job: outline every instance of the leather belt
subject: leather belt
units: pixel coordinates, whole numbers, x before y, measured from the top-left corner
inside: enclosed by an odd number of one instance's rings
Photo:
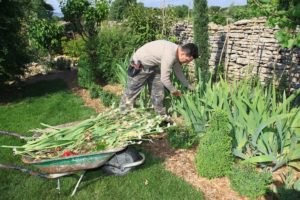
[[[146,72],[159,72],[160,74],[160,68],[157,66],[152,67],[148,67],[142,66],[142,70]]]

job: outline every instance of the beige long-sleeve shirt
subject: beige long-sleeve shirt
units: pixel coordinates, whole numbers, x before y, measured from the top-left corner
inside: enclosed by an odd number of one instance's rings
[[[175,92],[176,89],[170,80],[170,75],[173,69],[176,76],[185,87],[189,87],[189,83],[185,77],[182,71],[180,62],[178,61],[177,54],[178,45],[168,41],[162,40],[159,40],[147,43],[141,47],[136,51],[132,57],[132,60],[141,62],[143,66],[148,67],[152,67],[159,66],[161,69],[161,80],[165,87],[171,92]]]

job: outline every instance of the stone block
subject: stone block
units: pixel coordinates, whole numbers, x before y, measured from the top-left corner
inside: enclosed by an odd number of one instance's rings
[[[266,43],[277,43],[277,40],[273,38],[260,38],[260,41]]]
[[[251,20],[241,20],[239,21],[238,21],[232,24],[239,26],[242,25],[245,25],[251,22]]]
[[[245,38],[245,34],[243,33],[229,33],[229,37],[234,38]]]
[[[236,62],[237,64],[246,65],[248,64],[248,59],[243,58],[239,57],[240,58],[237,58]]]

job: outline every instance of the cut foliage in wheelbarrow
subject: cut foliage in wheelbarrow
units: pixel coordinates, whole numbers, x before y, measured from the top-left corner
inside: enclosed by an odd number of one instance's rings
[[[34,132],[39,133],[39,137],[31,137],[25,138],[26,144],[19,146],[8,146],[2,145],[2,147],[13,148],[15,154],[25,156],[37,161],[41,160],[81,155],[129,145],[130,144],[134,144],[146,139],[145,135],[154,134],[163,132],[163,128],[159,126],[164,119],[149,110],[141,109],[137,109],[126,113],[121,113],[117,110],[112,110],[108,112],[101,113],[97,116],[78,123],[78,124],[62,128],[55,127],[43,124],[46,128],[33,130]]]

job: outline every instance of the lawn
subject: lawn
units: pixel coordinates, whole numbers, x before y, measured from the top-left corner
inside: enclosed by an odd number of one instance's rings
[[[41,127],[40,123],[46,123],[52,125],[56,125],[88,118],[92,115],[97,115],[94,111],[84,106],[83,101],[69,90],[64,82],[59,80],[45,81],[23,87],[20,93],[11,93],[8,103],[0,104],[0,130],[12,131],[28,135],[32,134],[29,130],[36,128]],[[123,177],[107,176],[102,173],[100,169],[96,169],[88,171],[75,196],[74,199],[173,199],[203,199],[202,195],[187,183],[164,169],[161,160],[146,152],[146,163],[136,170]],[[26,174],[18,171],[0,169],[0,199],[68,199],[74,186],[79,176],[75,175],[61,178],[61,195],[56,190],[56,180],[50,179],[44,179]],[[9,163],[24,166],[19,157],[13,155],[11,149],[6,149],[0,148],[0,163]],[[8,144],[19,145],[23,142],[16,138],[0,135],[0,144]]]

